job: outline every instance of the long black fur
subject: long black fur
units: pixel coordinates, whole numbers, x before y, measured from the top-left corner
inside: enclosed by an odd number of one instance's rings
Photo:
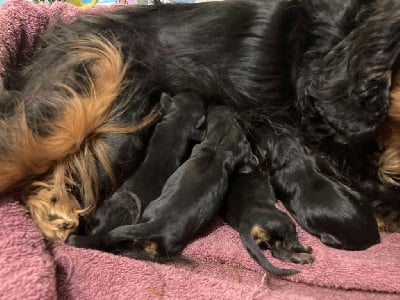
[[[163,93],[160,100],[160,105],[164,116],[155,126],[146,150],[146,155],[138,168],[123,183],[113,194],[102,202],[94,215],[86,221],[86,231],[81,235],[71,235],[68,241],[71,245],[88,248],[98,248],[102,246],[96,244],[97,236],[102,236],[118,226],[134,224],[138,221],[135,217],[140,215],[150,202],[160,196],[163,187],[168,178],[190,155],[193,145],[200,142],[204,134],[206,118],[206,110],[199,96],[192,93],[180,93],[172,97]],[[117,144],[118,151],[128,156],[135,154],[127,147],[131,144]],[[103,169],[100,172],[106,179],[107,175]],[[105,250],[113,251],[112,247]],[[130,162],[125,162],[128,166]]]
[[[285,155],[274,155],[269,167],[273,173],[271,180],[279,195],[298,218],[299,222],[313,233],[318,234],[300,218],[299,208],[306,209],[321,217],[323,213],[312,206],[324,197],[323,212],[339,202],[357,209],[356,201],[375,203],[398,194],[396,189],[381,184],[377,174],[377,167],[370,155],[378,150],[373,138],[386,118],[392,74],[397,67],[397,59],[400,49],[400,3],[395,0],[272,0],[268,1],[234,1],[193,4],[176,4],[145,7],[128,7],[111,12],[81,17],[69,25],[57,24],[47,31],[35,57],[35,64],[22,80],[26,87],[34,87],[36,82],[47,82],[50,75],[80,70],[60,70],[56,68],[68,56],[70,43],[94,35],[100,35],[117,43],[130,67],[126,75],[137,87],[126,97],[118,100],[142,103],[144,107],[150,105],[147,99],[153,91],[175,93],[183,87],[198,94],[208,102],[221,102],[245,114],[253,126],[274,134],[273,141],[275,146],[266,150],[282,149],[293,139]],[[357,232],[347,227],[337,237],[342,240],[330,244],[353,249],[364,248],[378,241],[374,224],[370,224],[373,233],[361,241],[348,243]],[[317,185],[310,185],[307,176],[311,173],[320,178]],[[290,205],[295,191],[298,201],[296,205]],[[338,219],[355,215],[337,213]],[[303,146],[312,154],[304,153]],[[285,174],[287,179],[282,179],[279,174]],[[298,186],[308,187],[299,191]],[[52,72],[43,72],[50,67]]]
[[[254,167],[252,150],[248,141],[234,114],[227,108],[223,106],[215,106],[207,113],[207,133],[204,139],[200,144],[195,146],[189,159],[182,164],[168,179],[163,188],[161,196],[153,201],[146,207],[138,224],[117,227],[102,238],[97,239],[100,245],[108,246],[123,241],[129,241],[150,243],[151,249],[144,247],[144,251],[141,255],[141,259],[159,260],[163,261],[180,254],[184,247],[194,238],[197,233],[207,225],[219,210],[228,187],[229,177],[234,171],[245,170]]]
[[[351,250],[364,249],[379,242],[380,238],[375,217],[370,207],[359,193],[325,176],[319,171],[314,157],[306,153],[303,149],[298,138],[288,132],[282,131],[278,134],[265,128],[262,132],[258,130],[253,132],[253,141],[257,146],[259,155],[264,158],[270,169],[271,181],[274,186],[277,196],[283,203],[305,230],[319,237],[323,243],[336,248]]]

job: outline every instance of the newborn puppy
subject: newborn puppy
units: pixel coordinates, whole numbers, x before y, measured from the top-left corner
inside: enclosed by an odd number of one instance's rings
[[[68,242],[73,245],[88,248],[96,248],[96,236],[102,235],[119,226],[136,223],[135,216],[140,215],[142,209],[159,196],[164,185],[168,178],[184,161],[189,156],[192,145],[201,141],[201,137],[204,133],[201,128],[205,123],[205,109],[202,99],[195,93],[180,93],[172,98],[163,92],[160,99],[160,105],[164,115],[161,120],[155,127],[148,146],[146,156],[139,167],[110,198],[105,200],[96,212],[90,223],[99,224],[93,229],[91,238],[74,235],[69,238]]]
[[[170,175],[189,157],[193,145],[200,142],[205,129],[205,108],[201,97],[193,93],[181,93],[172,98],[165,94],[161,95],[161,107],[165,114],[160,122],[156,126],[148,147],[146,157],[136,172],[129,178],[124,183],[118,191],[130,191],[136,194],[144,208],[153,200],[160,196],[162,188]]]
[[[160,261],[164,261],[179,254],[191,239],[203,228],[207,225],[219,210],[228,187],[228,181],[231,174],[237,169],[254,164],[254,157],[249,143],[233,112],[225,106],[215,106],[209,110],[207,118],[207,133],[205,139],[200,144],[195,146],[189,159],[167,180],[160,197],[150,203],[144,211],[139,224],[118,227],[105,236],[101,243],[110,244],[122,241],[137,241],[136,246],[142,247],[140,258]]]
[[[252,144],[256,145],[259,156],[266,159],[267,165],[271,172],[271,182],[277,196],[305,230],[314,235],[318,236],[323,243],[334,248],[350,250],[361,250],[376,244],[380,239],[376,221],[371,208],[363,199],[360,194],[341,184],[332,180],[321,173],[314,157],[306,153],[299,139],[288,132],[282,132],[278,134],[273,130],[264,129],[262,132],[255,129],[251,136]]]
[[[272,252],[273,256],[284,261],[289,261],[302,264],[311,263],[314,259],[311,254],[311,248],[304,246],[298,241],[295,226],[289,217],[283,212],[276,208],[276,199],[268,177],[260,171],[255,171],[248,174],[235,174],[229,184],[229,188],[227,196],[224,201],[224,205],[222,214],[226,222],[235,229],[239,231],[242,242],[249,253],[267,272],[277,276],[285,276],[298,273],[298,270],[288,269],[281,269],[277,268],[271,264],[261,251],[260,246],[267,246]]]

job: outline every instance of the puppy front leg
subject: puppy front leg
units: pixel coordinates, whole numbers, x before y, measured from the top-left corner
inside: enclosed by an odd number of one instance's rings
[[[375,218],[370,207],[364,204],[359,194],[323,175],[318,168],[313,156],[306,154],[299,138],[287,130],[264,129],[263,133],[259,130],[254,133],[255,143],[261,156],[265,158],[268,167],[271,173],[271,182],[279,199],[284,203],[285,207],[289,210],[304,229],[320,238],[323,243],[336,248],[354,250],[364,249],[379,242],[379,234]]]

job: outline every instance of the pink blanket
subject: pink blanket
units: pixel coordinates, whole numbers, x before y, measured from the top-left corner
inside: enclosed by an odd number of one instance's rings
[[[253,262],[242,246],[237,233],[218,219],[204,235],[195,241],[183,253],[194,262],[190,264],[174,264],[162,265],[134,260],[92,250],[77,249],[58,243],[49,244],[44,241],[39,231],[29,217],[24,207],[19,204],[15,197],[1,195],[0,204],[0,299],[55,299],[57,296],[62,299],[150,299],[158,298],[177,299],[360,299],[398,299],[400,295],[400,234],[382,234],[382,243],[365,251],[353,252],[336,250],[324,246],[315,238],[298,229],[301,241],[313,247],[316,260],[312,265],[298,266],[283,263],[268,256],[276,266],[297,267],[301,273],[284,279],[269,278],[257,264]],[[49,7],[31,4],[23,0],[12,0],[0,7],[0,74],[4,74],[6,64],[20,64],[26,62],[36,41],[37,34],[42,32],[50,20],[58,15],[65,21],[69,21],[80,11],[76,8],[60,2]]]

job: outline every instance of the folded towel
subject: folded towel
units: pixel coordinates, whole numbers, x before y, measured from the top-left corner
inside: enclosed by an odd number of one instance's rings
[[[398,299],[400,295],[400,234],[382,234],[382,243],[364,251],[342,251],[325,247],[314,237],[298,228],[301,241],[313,247],[316,260],[312,265],[296,266],[278,261],[267,255],[276,266],[297,267],[302,273],[284,279],[264,278],[265,273],[249,256],[242,246],[237,233],[219,220],[200,238],[189,245],[183,253],[194,262],[185,266],[179,263],[164,265],[138,261],[92,250],[76,249],[59,243],[51,244],[49,250],[38,229],[29,218],[25,208],[12,198],[3,196],[0,200],[0,219],[2,223],[0,230],[0,299],[55,299],[56,293],[60,299],[152,299],[156,298],[177,299],[359,299]],[[5,75],[7,65],[22,65],[28,62],[38,36],[57,15],[65,22],[70,22],[76,14],[83,12],[95,12],[99,9],[109,9],[104,6],[82,9],[59,1],[50,6],[33,4],[23,0],[11,0],[0,7],[0,75]]]
[[[0,231],[0,299],[55,299],[56,295],[56,287],[55,266],[54,261],[48,250],[41,234],[30,218],[26,209],[14,200],[8,197],[0,200],[0,218],[1,222]]]

